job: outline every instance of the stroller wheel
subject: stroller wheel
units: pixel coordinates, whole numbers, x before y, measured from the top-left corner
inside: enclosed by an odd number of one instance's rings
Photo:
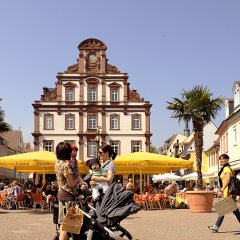
[[[119,225],[118,225],[115,230],[115,232],[119,232],[119,236],[123,238],[124,239],[129,240],[133,240],[133,238],[131,234],[125,229]]]

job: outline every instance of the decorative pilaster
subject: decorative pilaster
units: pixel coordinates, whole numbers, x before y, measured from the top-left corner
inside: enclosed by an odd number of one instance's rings
[[[84,88],[83,79],[80,79],[79,82],[80,90],[79,97],[80,95],[79,99],[80,103],[83,103],[84,99]]]
[[[105,74],[106,72],[107,67],[106,66],[106,55],[105,50],[103,53],[102,51],[101,58],[102,56],[101,63],[101,73]]]
[[[102,79],[101,83],[102,87],[102,100],[101,98],[102,103],[105,103],[106,101],[106,83],[105,79]]]
[[[78,126],[79,130],[79,133],[83,133],[83,123],[84,125],[83,120],[83,110],[81,107],[79,110],[79,128]]]
[[[104,107],[101,112],[102,118],[102,127],[101,125],[102,129],[102,132],[100,133],[105,134],[106,132],[106,113]]]
[[[59,78],[56,83],[57,93],[57,102],[59,102],[59,104],[62,100],[62,82]]]
[[[84,160],[84,146],[83,135],[79,136],[79,143],[78,141],[79,145],[79,158],[80,160]]]
[[[129,82],[128,84],[127,79],[125,79],[123,83],[124,85],[124,103],[127,103],[128,101],[128,96]]]
[[[80,51],[78,61],[78,72],[80,73],[84,73],[85,68],[85,64],[84,51]]]

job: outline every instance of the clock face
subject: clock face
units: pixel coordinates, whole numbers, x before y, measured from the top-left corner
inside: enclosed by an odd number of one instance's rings
[[[95,61],[96,59],[96,55],[95,54],[91,54],[89,57],[90,62],[91,61]]]

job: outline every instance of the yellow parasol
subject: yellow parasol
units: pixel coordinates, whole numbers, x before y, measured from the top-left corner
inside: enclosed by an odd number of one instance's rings
[[[114,161],[114,163],[116,167],[116,173],[119,174],[140,174],[140,189],[142,192],[142,174],[155,174],[164,173],[176,170],[187,168],[191,168],[193,164],[193,162],[191,161],[177,158],[171,157],[164,155],[146,152],[133,152],[135,153],[130,153],[118,156],[117,157]]]
[[[171,157],[164,155],[146,152],[133,152],[135,153],[130,153],[118,156],[117,157],[114,161],[115,167],[116,165],[116,170],[117,174],[130,173],[139,173],[140,171],[144,174],[153,174],[164,173],[176,170],[187,168],[191,168],[193,163],[192,161]]]
[[[37,151],[26,153],[12,155],[1,157],[0,158],[0,167],[12,169],[14,169],[19,172],[27,172],[48,173],[55,173],[55,170],[56,154],[53,152],[46,151],[42,150],[44,151]],[[82,173],[87,173],[88,171],[85,162],[78,160],[79,166],[79,172]]]

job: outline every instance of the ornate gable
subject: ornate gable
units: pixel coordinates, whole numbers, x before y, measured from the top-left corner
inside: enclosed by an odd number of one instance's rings
[[[112,83],[108,85],[110,88],[118,88],[122,86],[118,83],[116,82],[115,82]]]
[[[144,98],[141,98],[140,94],[136,91],[138,90],[133,89],[128,91],[130,92],[129,93],[128,98],[129,102],[144,102]]]
[[[107,48],[107,46],[101,41],[97,39],[93,38],[88,38],[90,39],[87,39],[80,43],[78,47],[79,50],[91,50],[89,49],[104,50],[104,52]]]
[[[76,62],[76,64],[69,66],[65,72],[66,73],[78,73],[78,65]]]
[[[43,87],[43,95],[41,95],[41,101],[50,102],[56,100],[57,100],[57,88],[52,89],[46,88],[48,87]]]
[[[86,83],[89,84],[98,84],[99,82],[100,81],[96,78],[91,77],[87,79],[86,78]]]
[[[120,73],[120,72],[116,66],[111,65],[107,63],[107,73]]]
[[[63,84],[63,86],[68,87],[76,87],[77,85],[71,82],[66,82],[68,83]]]

